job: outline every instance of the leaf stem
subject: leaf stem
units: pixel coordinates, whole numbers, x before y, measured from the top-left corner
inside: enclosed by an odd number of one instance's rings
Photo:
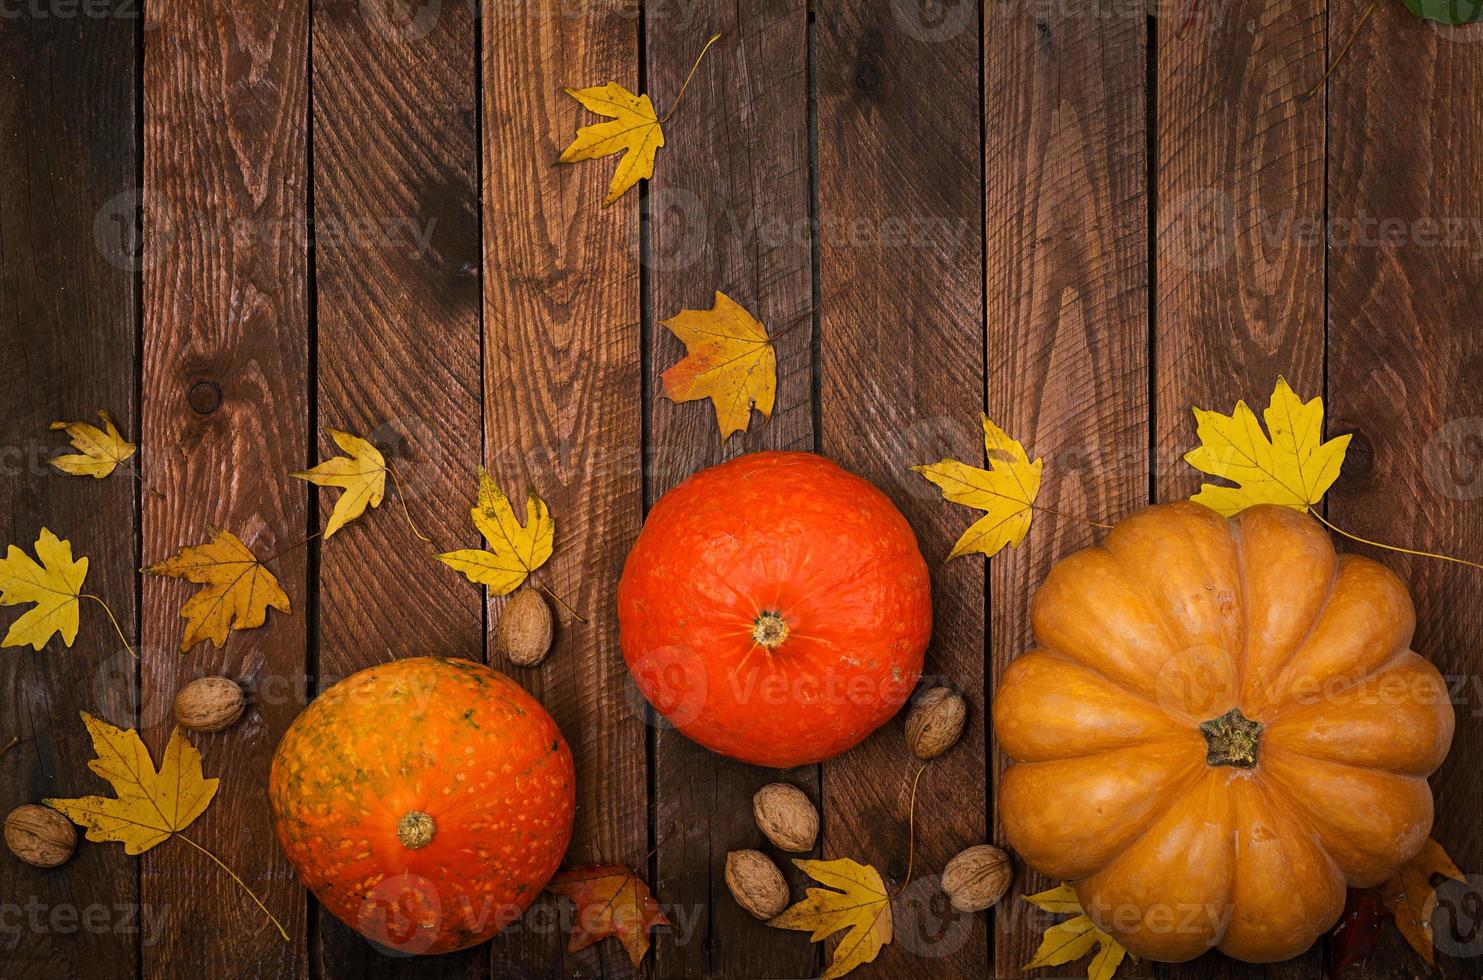
[[[1483,570],[1483,564],[1443,554],[1406,548],[1368,539],[1339,528],[1314,509],[1310,508],[1309,513],[1331,530],[1356,542],[1391,551],[1410,555],[1447,561]]]
[[[709,49],[723,36],[719,33],[710,38],[695,61],[685,81],[670,108],[661,121],[661,125],[667,123],[676,110],[697,70]]]
[[[174,835],[192,846],[212,860],[236,882],[253,900],[278,930],[284,941],[291,941],[284,927],[246,883],[211,851],[180,832],[176,832]]]
[[[140,484],[143,489],[162,500],[166,499],[164,494],[149,484],[145,482],[141,474],[136,467],[133,466],[131,461],[125,460],[120,463]]]
[[[1349,37],[1334,60],[1327,68],[1315,86],[1304,95],[1305,100],[1314,98],[1323,87],[1340,63],[1345,59],[1359,35],[1361,30],[1379,4],[1379,0],[1371,0]]]
[[[303,539],[293,544],[286,546],[267,558],[257,563],[260,567],[272,561],[291,551],[306,545],[323,534],[322,530],[309,535]]]
[[[1096,521],[1081,515],[1075,515],[1062,512],[1055,509],[1032,503],[1030,509],[1040,511],[1055,516],[1067,519],[1083,521],[1092,526],[1103,529],[1112,529],[1113,525]]]
[[[17,745],[19,744],[21,740],[19,736],[14,736],[6,745],[0,748],[0,756],[4,755]]]
[[[421,541],[431,544],[432,540],[420,530],[411,517],[407,506],[405,493],[400,480],[394,468],[388,463],[386,468],[397,491],[398,499],[401,504],[407,524]]]
[[[568,612],[577,621],[587,624],[588,620],[583,617],[570,605],[556,593],[547,586],[541,578],[532,573],[528,576],[537,586],[541,590]]]
[[[107,603],[97,595],[91,594],[79,594],[78,598],[90,599],[98,603],[103,608],[121,641],[125,646],[129,653],[137,659],[138,655],[132,647],[123,632],[118,622]]]
[[[908,821],[908,864],[906,874],[902,884],[888,899],[888,902],[902,895],[912,880],[914,861],[914,834],[915,804],[918,786],[921,777],[931,763],[924,763],[918,770],[913,780],[910,797]]]

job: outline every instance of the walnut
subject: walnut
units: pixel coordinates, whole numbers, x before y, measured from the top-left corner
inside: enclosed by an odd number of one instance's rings
[[[218,732],[234,724],[242,716],[246,701],[242,688],[228,677],[211,676],[199,678],[182,687],[175,697],[173,709],[176,720],[183,728],[198,732]]]
[[[949,860],[941,876],[941,886],[949,896],[954,907],[965,912],[976,912],[984,910],[996,903],[1008,889],[1013,873],[1011,863],[1005,852],[994,846],[984,844],[970,847]]]
[[[533,589],[526,587],[517,592],[504,607],[496,625],[496,647],[514,664],[524,667],[534,666],[545,658],[551,646],[553,633],[553,617],[544,599]]]
[[[76,832],[70,820],[57,810],[42,805],[26,804],[17,807],[9,813],[4,822],[4,836],[8,848],[23,861],[39,868],[51,868],[63,864],[74,852],[77,841]]]
[[[725,868],[725,881],[735,900],[756,918],[765,920],[775,917],[786,908],[789,898],[788,886],[780,871],[770,858],[756,850],[741,850],[728,853]]]
[[[807,852],[813,848],[819,829],[819,813],[805,794],[794,786],[782,783],[774,783],[763,787],[753,798],[754,817],[758,826],[773,844],[783,850],[793,852]]]
[[[960,695],[945,687],[935,687],[924,692],[916,701],[909,713],[905,723],[906,739],[911,750],[919,759],[928,760],[943,754],[959,740],[964,728],[967,710],[966,702]]]

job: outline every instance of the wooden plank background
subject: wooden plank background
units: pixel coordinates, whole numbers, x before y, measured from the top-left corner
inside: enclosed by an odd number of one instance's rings
[[[544,901],[488,946],[431,960],[397,957],[369,945],[306,897],[272,839],[263,787],[271,750],[309,696],[358,668],[394,657],[443,652],[509,668],[554,714],[577,755],[579,810],[570,858],[640,867],[672,917],[639,974],[663,977],[814,977],[829,947],[765,928],[732,902],[722,881],[726,851],[760,845],[749,797],[767,781],[792,781],[819,803],[824,831],[814,856],[859,858],[904,881],[910,764],[897,720],[841,759],[785,773],[714,757],[663,725],[632,689],[618,651],[613,589],[648,506],[697,469],[759,448],[818,449],[878,483],[912,520],[934,573],[936,629],[926,673],[965,692],[973,707],[967,739],[922,777],[913,884],[897,902],[897,939],[862,976],[1020,977],[1047,921],[1017,899],[1047,882],[1025,872],[991,915],[957,916],[934,876],[962,846],[997,837],[993,790],[1005,761],[989,740],[985,706],[1000,670],[1029,643],[1028,599],[1054,559],[1095,539],[1091,527],[1041,514],[1025,546],[992,560],[942,561],[968,518],[907,469],[920,461],[981,456],[980,409],[1046,458],[1046,505],[1104,520],[1192,492],[1200,478],[1179,458],[1195,439],[1189,409],[1264,398],[1276,373],[1327,399],[1331,429],[1356,433],[1327,514],[1366,537],[1483,556],[1483,336],[1472,309],[1483,290],[1483,105],[1469,95],[1483,70],[1483,30],[1433,28],[1387,0],[1361,25],[1365,4],[1239,0],[932,2],[924,0],[573,0],[215,4],[39,1],[3,10],[0,38],[0,528],[28,549],[43,525],[70,539],[142,656],[134,662],[93,607],[72,650],[5,651],[0,719],[0,806],[96,791],[76,711],[89,710],[164,745],[173,690],[190,677],[225,672],[252,691],[251,711],[235,729],[194,739],[224,788],[197,833],[261,895],[291,932],[286,944],[231,883],[191,848],[169,843],[139,859],[90,843],[54,872],[0,861],[0,977],[618,977],[635,973],[614,942],[569,955],[560,904]],[[446,575],[405,573],[425,553],[391,500],[370,526],[296,548],[321,527],[334,498],[286,476],[329,452],[327,426],[368,433],[399,469],[414,517],[442,551],[476,538],[466,516],[481,461],[503,485],[538,487],[560,521],[560,545],[545,578],[587,621],[561,616],[555,651],[540,668],[510,669],[491,648],[500,602]],[[1417,598],[1417,644],[1455,683],[1460,721],[1451,758],[1435,778],[1439,836],[1465,871],[1483,868],[1478,573],[1356,546],[1402,572]],[[772,419],[721,445],[710,408],[660,399],[660,374],[684,352],[659,321],[710,304],[719,289],[754,311],[778,338],[779,404]],[[273,562],[295,610],[217,649],[177,653],[185,585],[134,571],[204,537],[210,525],[226,525]],[[561,88],[616,80],[670,108],[706,38],[721,34],[668,126],[654,180],[602,210],[613,162],[551,166],[586,116]],[[48,467],[52,419],[85,419],[104,407],[141,446],[142,478],[66,479]],[[1320,978],[1330,952],[1324,943],[1294,962],[1255,968],[1211,954],[1181,968],[1129,963],[1123,976]],[[1482,925],[1465,904],[1436,973],[1475,978],[1483,968]],[[1350,977],[1416,977],[1426,970],[1392,930]],[[1325,82],[1325,69],[1356,30],[1358,42]],[[88,908],[103,928],[66,927]]]

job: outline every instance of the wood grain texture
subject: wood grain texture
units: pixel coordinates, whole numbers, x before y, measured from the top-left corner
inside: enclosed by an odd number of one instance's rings
[[[934,639],[924,669],[929,682],[957,686],[971,703],[970,724],[960,744],[931,765],[921,781],[916,807],[915,878],[895,906],[895,940],[870,969],[876,977],[985,976],[989,973],[987,917],[954,914],[936,878],[952,855],[986,839],[984,567],[977,559],[944,562],[967,517],[908,467],[950,455],[974,459],[983,451],[977,422],[984,396],[982,222],[978,19],[975,8],[844,2],[817,4],[818,140],[822,451],[881,487],[900,506],[916,532],[934,580]],[[824,765],[824,855],[871,863],[896,887],[906,876],[908,803],[915,765],[898,717],[854,750]]]
[[[511,494],[532,487],[545,498],[557,523],[555,556],[538,577],[580,612],[586,623],[559,612],[555,646],[545,661],[536,668],[515,669],[491,656],[548,707],[571,746],[578,771],[578,813],[568,861],[642,865],[650,851],[645,724],[641,704],[632,700],[618,643],[614,594],[624,558],[637,534],[642,514],[642,388],[637,191],[601,208],[617,158],[553,167],[578,127],[594,120],[561,89],[617,81],[634,91],[638,85],[638,20],[634,3],[486,5],[483,11],[483,164],[485,452],[491,474]],[[547,894],[493,945],[498,976],[629,975],[633,970],[620,946],[611,940],[569,955],[558,915],[565,906]],[[502,603],[494,602],[488,616],[493,627]]]
[[[1142,17],[1087,16],[1093,5],[996,8],[984,23],[984,119],[984,186],[989,416],[1046,463],[1039,504],[1071,517],[1039,512],[1024,545],[1002,552],[988,563],[993,678],[1032,644],[1029,603],[1054,561],[1100,539],[1101,533],[1080,518],[1110,523],[1146,505],[1148,496],[1149,396],[1147,81],[1147,30]],[[1020,897],[1059,884],[1021,867],[1010,893],[994,910],[994,976],[1021,976],[1053,917],[1033,910]],[[995,784],[1007,760],[995,751]],[[981,444],[964,448],[975,463],[982,455]]]
[[[1204,4],[1188,22],[1183,5],[1166,5],[1167,14],[1157,20],[1156,178],[1156,323],[1154,499],[1180,499],[1197,491],[1203,477],[1181,459],[1197,443],[1191,405],[1229,413],[1239,398],[1264,408],[1279,373],[1308,399],[1323,392],[1323,346],[1324,98],[1304,99],[1326,70],[1325,0],[1275,5],[1237,0]],[[1279,970],[1284,977],[1314,978],[1320,974],[1321,948],[1281,968],[1244,965],[1213,952],[1181,967],[1155,966],[1158,976],[1252,978]]]
[[[807,9],[802,0],[704,1],[680,16],[680,8],[647,19],[647,80],[661,113],[667,111],[705,40],[721,33],[667,129],[667,144],[648,190],[650,317],[648,322],[649,504],[696,471],[744,453],[768,449],[813,449],[812,334],[807,44]],[[771,849],[752,818],[751,797],[762,785],[785,778],[819,801],[818,767],[785,773],[753,767],[718,756],[686,739],[661,721],[654,737],[654,819],[658,840],[656,889],[694,924],[662,933],[654,951],[656,977],[796,977],[816,975],[816,948],[800,936],[771,930],[735,903],[724,882],[725,855],[742,847],[769,850],[801,895],[803,880],[782,852]],[[662,372],[685,356],[684,346],[658,322],[685,309],[710,309],[718,289],[748,309],[777,337],[779,394],[771,420],[754,412],[751,429],[722,444],[710,402],[675,404],[662,396]]]
[[[1381,4],[1329,86],[1329,432],[1355,432],[1342,475],[1328,496],[1328,516],[1341,528],[1377,540],[1483,561],[1483,334],[1476,325],[1477,298],[1483,291],[1483,197],[1475,164],[1483,150],[1483,106],[1475,99],[1450,97],[1483,71],[1483,37],[1476,28],[1457,30],[1416,22],[1403,7]],[[1411,588],[1418,616],[1413,648],[1431,659],[1456,687],[1457,728],[1450,756],[1432,781],[1438,805],[1434,833],[1466,874],[1483,870],[1483,788],[1476,776],[1483,749],[1479,707],[1483,614],[1476,599],[1480,572],[1465,567],[1355,546],[1398,572]],[[1455,930],[1435,919],[1443,975],[1476,978],[1483,970],[1476,876],[1468,899],[1459,889],[1444,894],[1445,905],[1463,906]],[[1386,943],[1365,967],[1365,977],[1416,976],[1421,961],[1401,943]],[[1330,6],[1329,45],[1335,48],[1356,29],[1360,9]]]
[[[239,679],[251,692],[252,706],[241,722],[223,733],[194,737],[208,775],[222,778],[217,796],[189,834],[243,878],[290,931],[287,943],[235,883],[199,851],[173,840],[143,855],[141,899],[165,921],[162,939],[142,952],[145,975],[167,978],[185,971],[204,976],[294,976],[306,973],[304,894],[273,836],[264,790],[271,754],[287,724],[300,712],[306,681],[306,568],[307,489],[286,476],[310,455],[306,244],[308,25],[303,6],[283,2],[226,7],[190,0],[155,8],[147,38],[144,81],[145,209],[143,440],[156,449],[147,459],[146,478],[166,495],[143,502],[143,553],[147,564],[207,538],[210,526],[229,528],[262,559],[289,548],[269,563],[294,606],[292,615],[272,613],[262,629],[233,635],[220,651],[204,643],[180,655],[181,605],[196,588],[182,581],[146,578],[143,587],[143,735],[157,753],[171,731],[170,702],[178,685],[199,675],[222,674]]]
[[[318,669],[320,690],[358,670],[396,657],[439,656],[484,659],[483,616],[478,590],[433,561],[432,554],[463,546],[472,537],[469,510],[474,469],[482,455],[477,112],[474,16],[470,5],[450,4],[428,19],[394,20],[381,8],[348,0],[328,0],[315,5],[312,22],[315,268],[317,289],[318,417],[322,426],[361,433],[380,447],[398,476],[381,505],[322,545],[319,572]],[[323,909],[317,909],[318,943],[313,953],[321,977],[480,977],[490,973],[489,949],[484,947],[433,958],[386,956]],[[320,519],[325,521],[340,491],[319,491]],[[327,435],[319,435],[320,459],[340,452]],[[406,523],[408,513],[435,544],[420,542]]]
[[[139,436],[133,366],[137,361],[136,210],[135,19],[68,20],[8,13],[0,37],[0,156],[7,178],[0,182],[0,543],[31,553],[42,526],[71,541],[74,556],[90,559],[85,589],[106,599],[132,642],[136,642],[137,481],[123,469],[102,481],[64,475],[44,462],[69,444],[64,434],[48,431],[52,420],[90,420],[105,408],[131,440]],[[79,796],[107,790],[85,767],[93,754],[78,714],[82,709],[126,726],[133,724],[137,701],[133,657],[124,650],[100,606],[87,601],[72,649],[56,637],[42,650],[7,648],[0,657],[0,746],[22,739],[0,758],[0,814],[47,797]],[[140,936],[137,862],[117,845],[81,844],[75,856],[60,868],[42,871],[0,854],[0,891],[6,911],[0,947],[6,977],[133,977]],[[7,629],[25,607],[13,607],[0,614],[0,630]]]
[[[1186,30],[1182,8],[1158,19],[1157,53],[1156,324],[1156,492],[1159,500],[1185,498],[1198,489],[1201,477],[1180,458],[1195,442],[1191,405],[1228,412],[1239,397],[1264,407],[1278,373],[1284,375],[1299,393],[1309,398],[1323,390],[1324,101],[1302,98],[1322,77],[1326,63],[1324,0],[1274,5],[1248,0],[1227,3],[1204,3]]]

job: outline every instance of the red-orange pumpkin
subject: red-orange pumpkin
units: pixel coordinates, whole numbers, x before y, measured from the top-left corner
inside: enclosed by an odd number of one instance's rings
[[[336,917],[375,942],[408,953],[442,953],[481,943],[522,914],[558,867],[570,838],[574,809],[574,771],[571,753],[552,719],[535,699],[508,677],[480,664],[460,659],[418,658],[394,661],[358,672],[322,693],[289,728],[273,756],[268,790],[279,841],[305,884]]]
[[[1008,841],[1031,866],[1055,878],[1073,880],[1087,914],[1133,953],[1158,961],[1185,961],[1214,946],[1243,961],[1273,962],[1300,954],[1338,921],[1347,887],[1373,886],[1393,875],[1423,844],[1432,826],[1433,803],[1426,777],[1440,765],[1450,745],[1455,720],[1443,679],[1432,665],[1409,649],[1415,615],[1406,589],[1395,575],[1368,558],[1335,555],[1330,539],[1312,518],[1291,509],[1259,505],[1229,520],[1187,501],[1148,509],[1118,524],[1103,544],[1057,562],[1033,600],[1032,621],[1039,647],[1009,664],[992,708],[997,738],[1013,761],[998,788],[999,811]]]
[[[888,498],[873,485],[815,454],[768,452],[748,455],[701,472],[667,494],[655,505],[626,563],[617,596],[622,651],[639,691],[684,734],[710,749],[754,764],[783,768],[825,760],[860,742],[901,708],[920,675],[931,626],[930,582],[912,530]]]

